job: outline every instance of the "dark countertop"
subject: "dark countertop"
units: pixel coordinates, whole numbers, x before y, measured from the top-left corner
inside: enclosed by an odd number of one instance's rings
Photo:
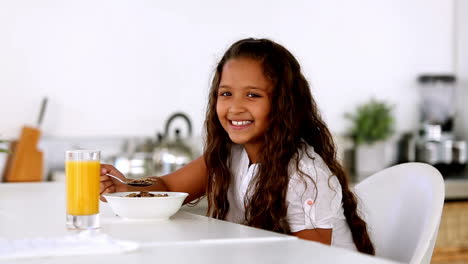
[[[444,178],[445,186],[445,201],[460,200],[468,200],[468,165],[464,169],[460,169],[455,172],[441,172]],[[353,185],[362,180],[367,177],[357,177],[353,174],[351,174],[351,184]],[[442,169],[436,168],[440,171]]]
[[[445,188],[445,200],[468,200],[468,167],[463,168],[465,169],[457,173],[448,173],[444,174]]]

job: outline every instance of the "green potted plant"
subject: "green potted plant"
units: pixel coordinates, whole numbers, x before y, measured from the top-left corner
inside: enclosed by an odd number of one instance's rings
[[[10,141],[0,139],[0,182],[4,181],[3,180],[3,175],[8,155],[10,152],[7,145],[5,144],[9,142]]]
[[[10,142],[6,140],[1,140],[0,138],[0,152],[8,153],[11,152],[7,149],[1,147],[2,144],[5,143]]]
[[[394,107],[386,102],[373,98],[368,101],[358,106],[354,113],[346,113],[345,117],[352,122],[348,134],[354,143],[355,153],[355,162],[354,166],[356,177],[360,178],[368,176],[384,168],[389,165],[387,161],[389,159],[388,154],[387,140],[394,134],[394,126],[395,122],[392,111]]]

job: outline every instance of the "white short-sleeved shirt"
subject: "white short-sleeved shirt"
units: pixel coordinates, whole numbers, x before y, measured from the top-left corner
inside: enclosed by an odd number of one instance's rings
[[[301,151],[299,158],[299,169],[313,179],[315,185],[309,177],[300,177],[295,167],[295,162],[291,162],[289,170],[290,177],[287,194],[287,218],[291,232],[297,232],[302,230],[319,228],[324,229],[333,229],[332,234],[332,245],[335,246],[356,250],[349,227],[346,221],[343,211],[341,186],[337,177],[332,174],[328,167],[317,153],[315,153],[313,147],[308,146],[306,150],[309,155],[305,155],[305,150]],[[238,144],[232,147],[231,158],[231,170],[232,178],[228,193],[228,198],[230,207],[225,220],[237,223],[242,223],[245,215],[244,199],[250,182],[258,169],[258,164],[253,164],[249,166],[249,158],[244,148]]]

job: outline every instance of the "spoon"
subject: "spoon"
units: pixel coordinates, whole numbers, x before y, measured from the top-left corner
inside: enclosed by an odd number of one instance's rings
[[[150,178],[132,179],[125,181],[121,179],[116,176],[109,174],[105,174],[105,175],[113,178],[124,184],[131,186],[139,187],[143,187],[153,185],[154,183]]]

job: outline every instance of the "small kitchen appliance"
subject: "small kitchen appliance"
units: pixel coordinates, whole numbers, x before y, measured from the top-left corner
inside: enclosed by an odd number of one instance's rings
[[[414,146],[414,157],[416,161],[428,163],[436,167],[445,175],[458,172],[465,168],[467,161],[467,142],[463,139],[454,137],[454,122],[456,111],[456,105],[455,101],[456,95],[456,77],[453,75],[440,75],[432,74],[419,76],[418,81],[420,85],[421,102],[420,107],[420,112],[421,122],[419,131],[413,139],[415,144],[407,144],[407,146]],[[412,153],[410,149],[407,153]]]

